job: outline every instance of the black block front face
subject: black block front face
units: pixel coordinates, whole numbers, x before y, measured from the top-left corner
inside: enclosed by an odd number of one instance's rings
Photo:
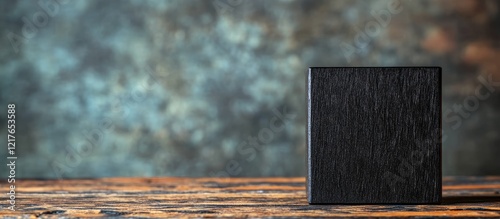
[[[308,116],[307,135],[308,157],[307,196],[310,204],[421,204],[440,203],[441,197],[441,67],[390,67],[326,68],[310,68],[308,75]]]

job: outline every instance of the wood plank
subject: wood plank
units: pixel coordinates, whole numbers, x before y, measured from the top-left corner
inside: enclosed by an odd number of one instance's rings
[[[0,216],[24,216],[29,218],[42,217],[107,217],[111,216],[134,217],[233,217],[268,217],[277,216],[300,217],[323,217],[327,216],[348,217],[352,216],[365,217],[401,216],[408,217],[437,216],[456,217],[500,217],[500,177],[449,177],[443,179],[443,203],[435,205],[309,205],[306,198],[305,187],[305,178],[123,178],[44,180],[24,180],[20,179],[16,181],[16,196],[17,212],[8,211],[7,195],[4,195],[5,201],[0,202],[2,207]],[[7,189],[8,184],[4,180],[0,186]]]

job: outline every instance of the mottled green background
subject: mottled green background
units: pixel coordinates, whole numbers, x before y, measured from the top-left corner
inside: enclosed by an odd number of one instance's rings
[[[500,3],[496,1],[283,1],[247,0],[104,1],[2,1],[0,9],[0,93],[0,142],[6,142],[7,103],[15,103],[17,110],[17,177],[38,178],[128,176],[298,176],[305,175],[305,73],[308,66],[443,66],[443,106],[444,118],[443,169],[445,175],[481,175],[500,174],[499,101],[500,86],[483,87],[482,78],[500,81]],[[0,152],[3,160],[8,155],[5,147]],[[2,172],[7,176],[7,168],[2,168]]]

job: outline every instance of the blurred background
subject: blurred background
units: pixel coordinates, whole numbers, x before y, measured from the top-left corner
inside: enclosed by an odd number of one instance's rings
[[[305,74],[309,66],[443,66],[443,175],[500,175],[500,137],[500,2],[467,0],[451,1],[371,1],[241,0],[97,1],[10,1],[2,0],[0,26],[0,122],[0,142],[6,142],[7,103],[16,103],[17,177],[34,178],[54,178],[136,176],[305,176]],[[0,150],[2,159],[7,158],[7,148]],[[3,176],[7,176],[7,168],[2,168]]]

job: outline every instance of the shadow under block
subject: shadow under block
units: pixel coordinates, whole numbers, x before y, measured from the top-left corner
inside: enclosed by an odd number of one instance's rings
[[[307,98],[308,109],[307,114],[307,197],[310,204],[424,204],[440,203],[442,186],[441,167],[441,67],[314,67],[309,69],[307,80],[308,93]]]

